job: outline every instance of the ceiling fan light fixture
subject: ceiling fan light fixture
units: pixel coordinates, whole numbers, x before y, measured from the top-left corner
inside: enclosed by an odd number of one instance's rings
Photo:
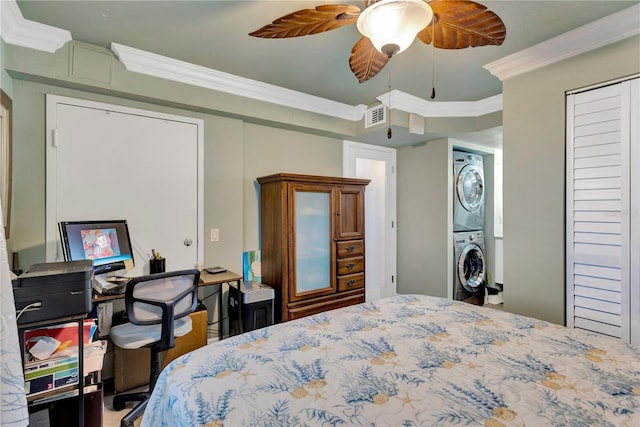
[[[365,37],[369,38],[376,49],[389,57],[405,50],[411,45],[417,34],[430,23],[433,17],[433,12],[430,6],[422,0],[380,0],[368,6],[359,16],[357,22],[357,28]]]

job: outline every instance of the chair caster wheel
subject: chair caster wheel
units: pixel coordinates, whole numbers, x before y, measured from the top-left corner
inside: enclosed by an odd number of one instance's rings
[[[113,402],[113,409],[117,411],[119,411],[125,408],[126,405],[125,402],[117,401],[119,400],[114,399]]]

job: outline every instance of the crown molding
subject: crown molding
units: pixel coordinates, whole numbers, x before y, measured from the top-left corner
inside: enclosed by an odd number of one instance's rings
[[[128,71],[135,72],[188,84],[289,107],[352,121],[357,121],[363,118],[367,106],[362,104],[354,106],[303,93],[241,77],[137,49],[118,44],[111,43],[112,50]]]
[[[386,107],[411,113],[426,117],[476,117],[488,114],[502,110],[502,96],[501,94],[477,101],[451,102],[431,102],[398,90],[393,90],[376,98]]]
[[[0,5],[1,13],[0,34],[5,43],[34,49],[51,53],[53,53],[60,48],[66,43],[72,39],[70,31],[61,29],[25,19],[24,18],[15,0],[1,0]]]
[[[362,119],[368,107],[362,104],[354,106],[253,80],[167,57],[112,42],[111,49],[128,71],[130,71],[236,95],[351,121],[357,121]],[[417,114],[427,117],[474,117],[502,110],[502,96],[498,95],[484,100],[472,102],[431,102],[394,89],[391,93],[391,105],[395,109]],[[383,103],[390,98],[388,93],[376,98]]]
[[[358,121],[362,119],[368,107],[362,104],[354,106],[222,72],[116,43],[111,43],[111,49],[128,71],[139,73],[262,101],[351,121]],[[27,20],[23,16],[15,0],[1,0],[2,16],[0,32],[5,43],[21,46],[52,53],[72,39],[70,32],[50,26]],[[502,109],[502,95],[475,102],[432,102],[395,90],[391,93],[392,106],[396,109],[421,115],[427,117],[454,117],[477,116]],[[383,98],[389,100],[389,94],[378,97],[381,103]]]
[[[264,83],[181,61],[122,45],[112,43],[111,48],[127,70],[293,108],[352,121],[362,120],[368,106],[362,104],[354,106]],[[640,33],[640,4],[631,7],[483,66],[501,81],[621,40]],[[24,19],[15,0],[0,0],[2,15],[0,33],[5,43],[26,47],[53,53],[72,38],[68,31]],[[387,107],[389,100],[393,108],[427,117],[475,117],[502,110],[502,95],[497,95],[483,100],[466,102],[432,102],[395,90],[376,98]]]
[[[600,47],[640,34],[640,3],[618,12],[557,36],[533,46],[485,65],[485,69],[502,81],[543,67]]]

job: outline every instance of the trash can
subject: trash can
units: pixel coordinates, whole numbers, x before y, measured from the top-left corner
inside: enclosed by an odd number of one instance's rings
[[[230,320],[229,335],[231,336],[254,330],[274,324],[274,307],[275,291],[270,286],[252,281],[241,281],[239,287],[234,285],[229,286],[229,316]]]

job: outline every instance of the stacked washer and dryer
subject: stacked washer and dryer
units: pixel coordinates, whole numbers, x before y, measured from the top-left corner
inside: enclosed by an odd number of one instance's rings
[[[454,195],[453,218],[454,270],[453,299],[483,306],[485,294],[485,286],[486,270],[484,236],[483,232],[484,222],[484,172],[482,156],[476,154],[459,151],[453,151],[453,179]]]

